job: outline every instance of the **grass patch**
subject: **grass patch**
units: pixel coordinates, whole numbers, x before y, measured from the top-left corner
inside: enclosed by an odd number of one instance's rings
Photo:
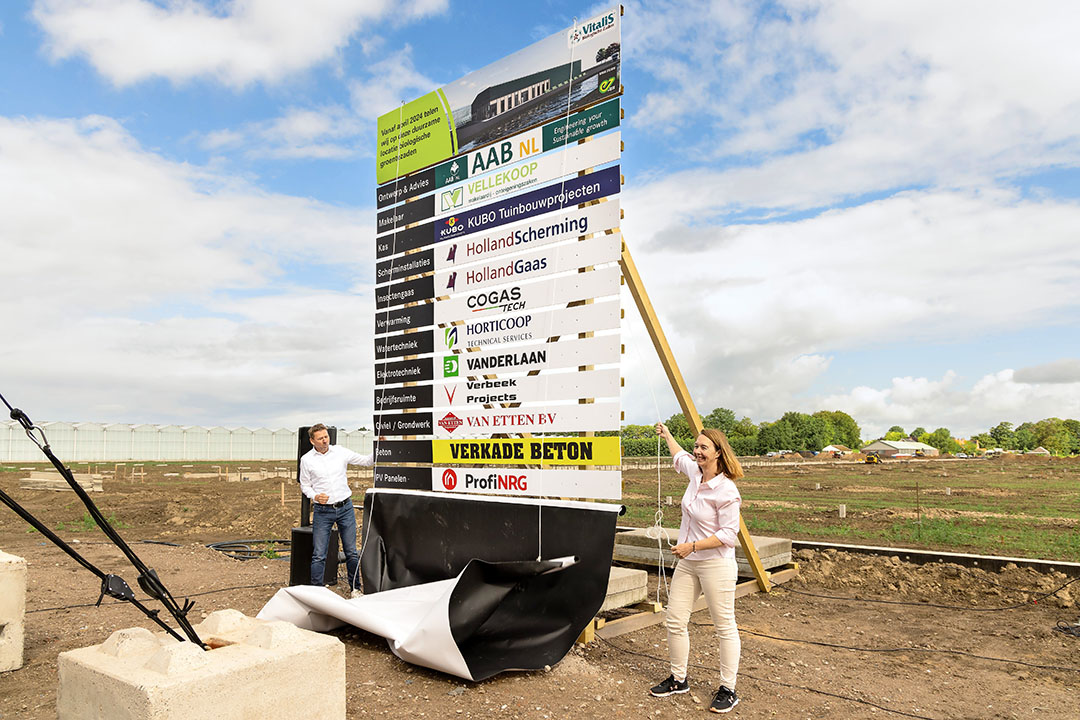
[[[73,532],[83,532],[92,530],[98,527],[96,521],[88,512],[84,512],[80,520],[66,523],[62,522],[57,524],[57,530]],[[106,521],[115,529],[123,529],[127,527],[126,523],[116,518],[115,513],[111,513],[106,517]]]

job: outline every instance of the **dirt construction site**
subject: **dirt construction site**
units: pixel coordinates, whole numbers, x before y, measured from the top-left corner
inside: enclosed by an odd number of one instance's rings
[[[770,592],[739,597],[735,606],[743,645],[737,690],[741,701],[730,718],[928,718],[933,719],[1080,718],[1080,637],[1063,631],[1080,622],[1080,583],[1070,569],[1009,564],[990,569],[944,562],[917,563],[903,553],[871,555],[805,547],[794,551],[799,575]],[[692,615],[690,693],[662,699],[650,697],[647,689],[668,675],[663,624],[576,646],[560,663],[538,672],[508,672],[477,684],[407,664],[393,656],[382,638],[349,628],[334,632],[346,647],[347,716],[403,718],[704,718],[720,677],[708,612]],[[184,476],[179,466],[150,466],[137,478],[107,474],[93,500],[176,597],[194,599],[193,620],[230,607],[252,616],[289,580],[289,564],[272,540],[288,538],[299,517],[299,492],[296,483],[255,473],[238,482]],[[56,718],[57,654],[102,642],[117,628],[156,626],[130,605],[107,599],[97,608],[99,582],[11,512],[0,507],[0,550],[26,559],[28,570],[23,668],[0,674],[0,720]],[[21,488],[19,471],[0,472],[0,487],[105,572],[119,574],[135,587],[132,567],[89,520],[74,493]],[[825,484],[802,468],[748,468],[744,513],[753,516],[756,475],[780,478],[813,492]],[[207,544],[247,540],[251,559],[239,560]],[[664,579],[654,567],[649,574],[650,599],[664,601]],[[803,519],[810,526],[821,508],[810,508]],[[369,481],[356,479],[357,503]],[[878,475],[872,485],[885,487],[889,477]],[[761,505],[775,519],[776,506]]]

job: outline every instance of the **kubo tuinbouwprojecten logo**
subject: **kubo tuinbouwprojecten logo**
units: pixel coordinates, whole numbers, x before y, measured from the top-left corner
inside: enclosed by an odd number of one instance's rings
[[[445,212],[462,206],[464,202],[464,189],[460,187],[453,190],[442,192],[440,196],[441,200],[441,208],[440,212]]]

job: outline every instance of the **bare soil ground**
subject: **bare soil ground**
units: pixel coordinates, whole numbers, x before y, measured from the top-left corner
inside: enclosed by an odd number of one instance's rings
[[[1057,621],[1079,622],[1080,580],[1053,595],[1039,597],[1069,582],[1065,575],[1014,568],[992,573],[946,564],[917,566],[896,558],[799,551],[800,576],[767,595],[750,595],[736,601],[743,646],[738,691],[742,701],[731,718],[1080,718],[1080,640],[1053,630]],[[348,717],[601,718],[703,718],[718,680],[716,652],[706,611],[693,615],[691,693],[666,699],[650,698],[647,688],[667,675],[665,635],[662,624],[578,648],[548,671],[506,674],[474,684],[404,663],[392,655],[381,638],[354,630],[336,633],[346,646]],[[150,468],[145,482],[105,480],[105,492],[94,495],[102,510],[125,525],[120,531],[177,596],[196,599],[195,616],[230,607],[253,616],[288,578],[288,562],[280,559],[235,560],[204,546],[211,541],[286,538],[298,515],[297,492],[290,483],[284,508],[277,480],[231,483],[163,477],[167,468]],[[28,560],[25,667],[0,675],[0,719],[55,718],[58,652],[102,642],[116,628],[152,625],[133,607],[109,600],[96,609],[97,580],[5,509],[0,507],[0,549]],[[0,486],[52,527],[65,524],[59,533],[104,570],[122,575],[134,586],[134,575],[118,550],[95,529],[81,530],[82,508],[73,494],[18,489],[18,473],[3,473]],[[149,544],[143,540],[172,542],[177,546]]]

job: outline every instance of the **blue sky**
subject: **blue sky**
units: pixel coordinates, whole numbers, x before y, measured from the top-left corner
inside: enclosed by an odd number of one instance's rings
[[[841,409],[855,416],[868,439],[892,426],[948,427],[963,437],[997,423],[1080,416],[1080,85],[1080,55],[1071,36],[1080,18],[1074,5],[970,2],[841,3],[794,0],[787,2],[627,2],[623,23],[625,222],[622,229],[701,412],[723,405],[760,422],[793,410]],[[295,427],[319,418],[346,428],[371,424],[375,120],[377,115],[601,11],[607,4],[481,2],[39,0],[0,4],[0,337],[0,391],[41,420]],[[629,422],[651,422],[678,409],[627,294],[624,408]]]

